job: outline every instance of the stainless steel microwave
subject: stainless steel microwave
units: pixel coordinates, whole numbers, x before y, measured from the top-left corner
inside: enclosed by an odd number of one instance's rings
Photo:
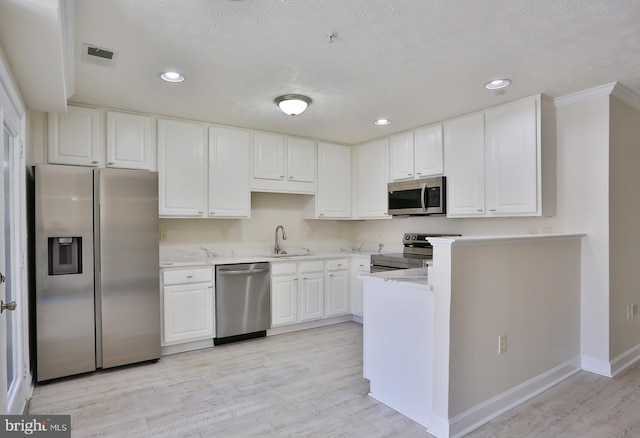
[[[388,186],[388,207],[390,215],[442,215],[446,214],[446,177],[436,177],[389,183]]]

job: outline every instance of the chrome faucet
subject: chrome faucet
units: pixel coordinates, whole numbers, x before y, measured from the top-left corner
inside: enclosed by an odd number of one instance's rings
[[[278,237],[278,230],[281,229],[282,231],[282,239],[285,240],[287,239],[283,225],[278,225],[275,230],[275,237],[274,254],[279,254],[284,253],[284,252],[280,246],[280,243]]]

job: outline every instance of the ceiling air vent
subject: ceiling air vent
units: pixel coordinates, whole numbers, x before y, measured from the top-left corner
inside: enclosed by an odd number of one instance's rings
[[[117,56],[117,52],[112,50],[85,43],[83,44],[82,59],[85,62],[108,67],[114,67]]]

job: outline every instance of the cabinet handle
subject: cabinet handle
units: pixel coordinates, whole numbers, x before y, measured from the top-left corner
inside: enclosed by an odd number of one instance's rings
[[[204,214],[204,211],[198,211],[198,214]]]
[[[334,277],[334,274],[329,274],[329,277]]]
[[[495,209],[491,209],[488,211],[494,212],[497,210]]]
[[[208,214],[213,215],[217,214],[216,213],[212,211]]]
[[[92,164],[99,164],[99,161],[92,161]]]
[[[188,275],[187,278],[189,278],[189,279],[194,277],[192,276],[194,275]]]
[[[421,172],[417,172],[416,175],[421,175],[422,173]]]
[[[478,209],[477,212],[481,212],[484,210]]]
[[[290,176],[287,178],[292,179],[293,179],[293,176]]]
[[[284,175],[282,175],[281,174],[280,179],[284,179]]]
[[[324,216],[324,213],[321,213],[317,216]]]
[[[106,164],[110,165],[114,165],[115,163],[113,162],[109,162]]]
[[[410,173],[408,173],[408,174],[406,175],[410,177],[414,175]]]

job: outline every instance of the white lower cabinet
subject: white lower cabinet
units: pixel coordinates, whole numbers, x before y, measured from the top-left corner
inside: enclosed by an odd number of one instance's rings
[[[363,310],[364,309],[363,302],[363,280],[357,278],[359,274],[370,273],[370,256],[359,256],[351,258],[351,313],[361,317],[364,315]]]
[[[319,260],[297,262],[278,262],[272,263],[271,274],[272,327],[282,326],[350,314],[349,285],[349,259],[341,259]]]
[[[325,294],[326,298],[325,317],[349,314],[349,264],[347,259],[340,259],[338,260],[329,260],[326,264],[327,270],[326,275],[326,283]]]
[[[324,318],[324,282],[323,273],[307,273],[301,276],[299,293],[300,297],[300,321],[305,321]]]
[[[163,271],[162,309],[163,323],[163,334],[162,345],[166,345],[203,339],[214,337],[214,288],[212,268],[204,268],[200,269],[170,270]]]

